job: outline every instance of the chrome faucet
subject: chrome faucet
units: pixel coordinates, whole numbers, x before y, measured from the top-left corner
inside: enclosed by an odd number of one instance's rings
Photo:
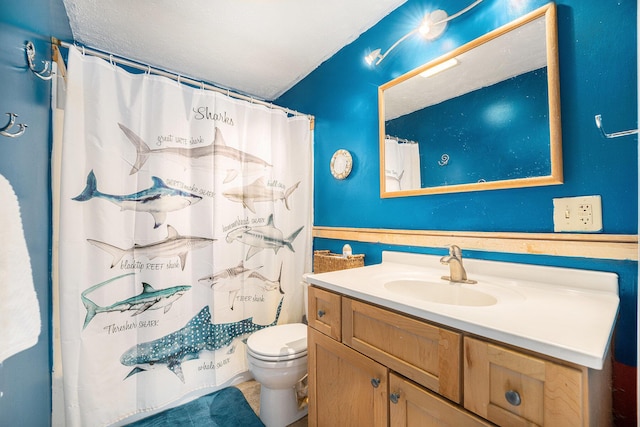
[[[442,276],[442,280],[447,280],[451,282],[471,284],[477,283],[477,281],[468,279],[466,272],[463,266],[461,249],[455,245],[451,245],[449,248],[449,255],[441,258],[440,262],[445,265],[449,265],[450,269],[450,276]]]

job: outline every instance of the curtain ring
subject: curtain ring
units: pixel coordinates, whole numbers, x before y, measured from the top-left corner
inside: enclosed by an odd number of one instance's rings
[[[181,75],[178,74],[177,77],[177,81],[180,85],[181,83]]]
[[[201,88],[204,92],[205,89],[205,86],[203,81],[199,82],[201,83]]]
[[[82,49],[82,55],[85,56],[85,47],[83,44]]]
[[[147,73],[147,75],[151,75],[151,69],[150,65],[147,65],[146,75]]]
[[[114,62],[113,58],[113,54],[110,54],[109,56],[109,60],[111,64],[111,65],[115,67],[117,65]]]

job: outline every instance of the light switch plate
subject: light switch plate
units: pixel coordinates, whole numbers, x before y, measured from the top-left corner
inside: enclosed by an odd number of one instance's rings
[[[553,199],[554,209],[554,232],[571,231],[588,231],[593,232],[602,230],[602,209],[601,196],[597,195],[593,196],[585,196]]]

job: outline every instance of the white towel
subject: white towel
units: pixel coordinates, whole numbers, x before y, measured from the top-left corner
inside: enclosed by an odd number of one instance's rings
[[[41,323],[38,302],[34,287],[30,260],[24,235],[17,196],[7,179],[0,174],[0,364],[9,357],[36,344],[40,333]]]

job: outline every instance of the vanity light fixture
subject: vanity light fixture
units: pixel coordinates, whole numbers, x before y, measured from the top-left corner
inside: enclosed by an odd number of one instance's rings
[[[419,33],[422,38],[429,41],[434,40],[440,36],[446,29],[448,22],[460,16],[473,8],[484,0],[476,0],[465,8],[450,16],[444,11],[439,9],[426,14],[418,27],[417,27],[399,39],[385,52],[381,54],[381,49],[375,49],[365,56],[365,61],[370,65],[374,64],[378,66],[390,52],[397,46],[405,40],[416,33]]]

